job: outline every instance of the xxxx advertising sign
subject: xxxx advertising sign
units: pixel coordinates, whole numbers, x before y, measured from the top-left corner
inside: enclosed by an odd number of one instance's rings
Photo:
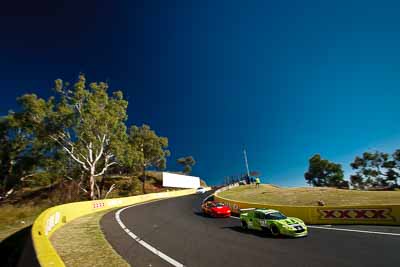
[[[353,220],[382,221],[395,221],[395,217],[393,216],[391,208],[336,208],[332,209],[319,209],[320,219],[323,220]]]

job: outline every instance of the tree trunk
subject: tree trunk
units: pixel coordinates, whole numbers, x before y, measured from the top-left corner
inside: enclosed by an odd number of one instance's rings
[[[2,188],[0,190],[0,196],[6,197],[6,195],[8,191],[10,188],[8,188],[9,178],[10,177],[11,177],[13,165],[12,166],[11,160],[8,159],[7,162],[10,162],[8,167],[7,172],[4,176],[3,181]]]
[[[3,183],[0,190],[0,196],[6,197],[5,196],[7,191],[8,175],[5,175],[4,178]]]
[[[102,197],[104,191],[106,190],[104,190],[105,180],[105,175],[102,175],[99,185],[99,192],[100,190],[99,194],[99,198],[101,198],[101,195]]]
[[[93,201],[95,198],[95,170],[93,166],[90,170],[90,179],[89,177],[90,185],[90,197]]]
[[[142,188],[143,194],[146,194],[145,188],[146,176],[145,169],[145,165],[143,165],[143,171],[142,175],[143,179],[143,187]]]

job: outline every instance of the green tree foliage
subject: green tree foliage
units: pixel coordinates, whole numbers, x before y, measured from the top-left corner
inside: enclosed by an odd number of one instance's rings
[[[107,91],[108,87],[107,83],[92,83],[87,86],[85,77],[80,75],[78,81],[71,87],[60,80],[55,81],[55,95],[47,99],[38,98],[35,94],[26,94],[19,98],[18,102],[21,108],[19,112],[10,114],[8,118],[4,118],[9,124],[5,126],[7,139],[5,143],[10,147],[14,146],[14,154],[7,151],[7,154],[17,159],[11,159],[14,165],[23,160],[22,164],[24,171],[32,165],[39,164],[40,168],[47,167],[48,170],[73,170],[73,178],[80,177],[82,186],[87,188],[92,199],[101,197],[101,190],[97,184],[97,180],[102,177],[109,167],[117,163],[117,155],[123,154],[123,143],[127,141],[126,126],[125,126],[127,103],[124,99],[121,92],[115,92],[110,96]],[[2,161],[2,169],[7,168],[5,157]],[[80,172],[83,175],[78,176],[76,171]],[[17,157],[22,154],[23,158]],[[88,181],[84,178],[88,176]]]
[[[308,184],[315,186],[324,186],[333,187],[348,188],[348,182],[344,180],[344,176],[342,168],[340,164],[337,164],[321,158],[320,154],[316,154],[309,159],[309,166],[308,170],[304,175],[305,178]]]
[[[134,154],[133,158],[139,157],[142,172],[143,186],[143,192],[145,192],[145,187],[146,175],[145,171],[149,168],[153,168],[161,170],[166,168],[166,158],[170,155],[170,151],[167,150],[168,146],[168,138],[158,136],[155,131],[151,130],[150,126],[144,124],[141,127],[133,126],[130,128],[129,137],[129,147],[134,151],[138,151],[139,154],[135,153]]]
[[[389,164],[392,166],[388,166],[388,171],[387,176],[389,181],[393,181],[396,186],[398,187],[399,185],[398,180],[400,177],[400,149],[397,149],[392,155],[392,163]]]
[[[391,184],[397,185],[397,180],[399,176],[399,150],[397,150],[390,156],[389,154],[376,151],[371,153],[372,152],[364,152],[360,158],[358,155],[350,165],[357,172],[350,177],[352,185],[356,188],[363,189],[367,187],[372,187],[387,186]]]
[[[190,174],[192,170],[192,168],[196,163],[196,162],[192,156],[185,156],[187,157],[182,157],[177,159],[177,163],[183,166],[183,173],[186,174]]]
[[[42,120],[49,108],[48,103],[39,100],[36,95],[26,95],[17,99],[21,109],[17,112],[11,112],[6,116],[0,118],[0,196],[4,197],[19,186],[25,180],[32,177],[39,169],[44,170],[52,168],[56,163],[49,158],[60,156],[53,151],[51,146],[47,143],[42,141],[43,130],[37,122]],[[56,174],[63,168],[58,168]]]
[[[26,94],[18,98],[19,107],[18,112],[11,112],[6,116],[0,118],[0,196],[4,196],[6,192],[18,185],[27,177],[36,175],[41,178],[40,184],[50,176],[45,173],[56,174],[77,182],[78,187],[89,194],[92,199],[100,198],[106,196],[110,191],[106,193],[103,187],[105,173],[113,169],[119,171],[132,172],[143,171],[144,177],[146,168],[166,169],[166,157],[169,156],[167,137],[160,137],[145,124],[140,127],[132,126],[128,135],[126,123],[128,102],[124,99],[121,91],[109,92],[108,84],[103,82],[87,83],[84,75],[79,75],[78,80],[72,85],[65,83],[59,79],[55,81],[54,95],[46,99],[40,98],[34,94]]]
[[[50,137],[81,170],[87,174],[88,178],[90,195],[91,199],[101,198],[103,179],[98,186],[98,178],[102,178],[106,171],[113,165],[118,163],[118,155],[122,155],[124,150],[124,144],[127,140],[125,120],[128,118],[126,113],[128,102],[123,99],[122,91],[118,91],[108,94],[108,84],[103,82],[87,84],[84,76],[80,75],[78,81],[71,87],[67,84],[63,84],[62,80],[56,80],[55,90],[58,95],[55,101],[53,109],[49,116],[49,119],[45,122],[47,131]]]
[[[0,192],[0,196],[3,197],[7,194],[7,192],[17,185],[22,176],[24,172],[29,172],[32,167],[31,165],[27,166],[28,165],[22,163],[27,161],[22,153],[27,146],[27,142],[23,138],[23,136],[16,131],[11,134],[12,130],[10,127],[10,117],[1,118],[0,125],[0,183],[1,187]]]

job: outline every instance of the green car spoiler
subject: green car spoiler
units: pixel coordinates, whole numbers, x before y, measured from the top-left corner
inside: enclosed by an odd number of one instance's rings
[[[244,209],[239,209],[239,213],[241,213],[249,211],[256,210],[256,208],[246,208]]]

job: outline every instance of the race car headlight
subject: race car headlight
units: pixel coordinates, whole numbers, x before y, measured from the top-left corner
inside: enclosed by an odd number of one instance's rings
[[[305,224],[302,220],[300,223],[299,221],[299,226],[300,224],[303,228],[307,226]]]
[[[292,225],[285,225],[285,229],[290,230],[297,230],[295,229],[297,228]]]

